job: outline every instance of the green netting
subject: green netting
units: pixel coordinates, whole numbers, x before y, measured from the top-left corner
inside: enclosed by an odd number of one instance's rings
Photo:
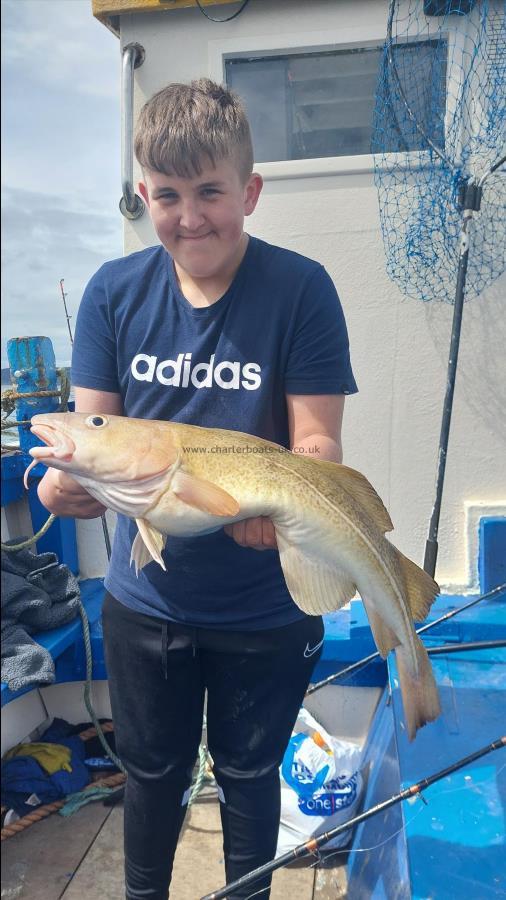
[[[387,36],[380,72],[375,109],[372,148],[388,274],[406,295],[421,299],[454,302],[462,222],[461,191],[466,182],[482,183],[481,209],[474,216],[464,298],[477,297],[506,267],[506,175],[503,163],[492,172],[506,152],[506,3],[486,0],[391,0]]]

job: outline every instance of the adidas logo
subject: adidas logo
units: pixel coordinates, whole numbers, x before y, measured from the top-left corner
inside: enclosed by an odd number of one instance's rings
[[[247,363],[241,366],[240,362],[224,360],[215,365],[215,354],[211,356],[209,362],[203,362],[192,365],[192,353],[180,353],[175,360],[169,359],[158,361],[158,357],[141,353],[135,356],[131,364],[131,371],[134,378],[139,381],[147,381],[151,383],[156,379],[159,383],[168,386],[185,388],[192,385],[196,388],[211,388],[214,384],[225,390],[239,390],[241,387],[246,390],[257,390],[261,383],[261,366],[256,363]]]

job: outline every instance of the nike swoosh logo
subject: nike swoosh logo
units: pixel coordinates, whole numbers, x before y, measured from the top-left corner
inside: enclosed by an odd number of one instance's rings
[[[321,647],[324,642],[324,637],[319,643],[312,648],[309,647],[309,644],[307,644],[303,654],[305,658],[307,658],[311,656]]]

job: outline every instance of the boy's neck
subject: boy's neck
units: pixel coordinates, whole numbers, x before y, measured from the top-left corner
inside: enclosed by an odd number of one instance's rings
[[[193,276],[185,270],[174,259],[174,268],[181,292],[191,305],[198,308],[212,305],[224,295],[230,286],[245,255],[249,240],[249,236],[243,232],[237,251],[224,269],[210,276],[200,277]]]

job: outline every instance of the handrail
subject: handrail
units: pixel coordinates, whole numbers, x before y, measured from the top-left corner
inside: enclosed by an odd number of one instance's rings
[[[123,48],[122,63],[121,108],[122,177],[122,195],[119,206],[122,215],[128,219],[133,220],[142,216],[145,208],[142,199],[135,193],[133,185],[133,121],[134,69],[143,64],[145,57],[145,49],[138,43],[129,43]]]

